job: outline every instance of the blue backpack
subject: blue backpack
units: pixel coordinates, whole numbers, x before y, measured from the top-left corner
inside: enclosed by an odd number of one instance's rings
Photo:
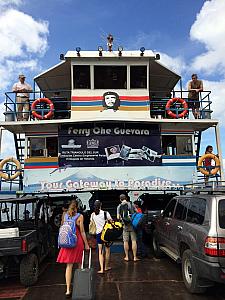
[[[143,214],[141,213],[137,213],[137,212],[133,214],[132,213],[131,222],[134,229],[137,229],[141,227],[143,222]]]
[[[78,212],[76,215],[72,217],[72,218],[68,216],[68,214],[65,215],[65,219],[63,224],[60,228],[59,230],[58,241],[58,246],[61,248],[73,248],[75,247],[77,243],[76,228],[76,221],[80,215]]]

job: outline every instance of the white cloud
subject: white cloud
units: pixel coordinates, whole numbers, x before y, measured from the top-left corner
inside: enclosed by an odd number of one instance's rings
[[[48,26],[47,22],[42,21],[36,22],[32,17],[14,9],[11,9],[4,12],[0,17],[0,21],[1,25],[0,30],[1,43],[0,45],[1,59],[9,57],[20,57],[26,55],[30,53],[37,53],[41,54],[45,52],[47,47],[47,41],[46,37],[48,33]]]
[[[49,34],[48,27],[48,22],[41,20],[36,20],[31,16],[15,9],[15,6],[19,6],[23,4],[23,0],[0,0],[0,46],[0,54],[1,52],[0,61],[0,92],[3,93],[8,88],[11,90],[12,83],[16,82],[19,73],[28,73],[35,70],[36,72],[40,71],[38,60],[44,55],[48,47],[47,39]],[[4,130],[1,153],[1,158],[9,155],[9,151],[13,143],[12,136]],[[0,105],[0,119],[4,120],[3,112],[5,111],[5,107],[2,102]],[[3,100],[5,96],[1,95],[1,99]]]
[[[164,53],[160,53],[160,58],[161,56],[160,62],[161,62],[168,68],[178,74],[181,74],[185,72],[187,67],[187,66],[183,58],[181,57],[172,57]]]
[[[23,0],[0,0],[0,7],[4,7],[7,6],[5,7],[16,5],[14,6],[18,6],[22,4],[23,2]]]
[[[205,44],[206,51],[194,59],[192,65],[193,70],[203,71],[207,74],[211,74],[215,72],[225,75],[225,62],[224,58],[225,46],[225,0],[212,0],[205,2],[200,12],[197,16],[196,20],[192,26],[190,32],[190,36],[191,40],[199,42]]]
[[[0,15],[0,41],[1,39],[0,50],[1,55],[0,60],[0,74],[1,78],[0,87],[3,90],[11,84],[11,82],[17,78],[18,73],[38,69],[39,72],[38,61],[38,57],[42,56],[46,51],[48,46],[47,42],[48,32],[48,23],[45,21],[37,21],[30,16],[14,9],[5,9]],[[22,1],[1,1],[0,3],[6,3],[13,2],[18,4]]]

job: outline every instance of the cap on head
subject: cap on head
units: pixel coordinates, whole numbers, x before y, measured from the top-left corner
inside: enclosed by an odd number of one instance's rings
[[[24,74],[20,74],[19,76],[19,80],[21,78],[26,78]]]

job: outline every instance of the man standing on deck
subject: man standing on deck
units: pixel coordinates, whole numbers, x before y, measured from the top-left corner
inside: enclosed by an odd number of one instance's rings
[[[20,121],[28,121],[29,115],[29,92],[32,92],[32,88],[29,84],[25,83],[25,76],[22,74],[20,74],[19,77],[19,81],[13,85],[12,91],[16,93],[17,113],[17,120]],[[24,109],[24,113],[23,115],[23,111]]]
[[[199,95],[200,92],[203,91],[203,84],[202,80],[198,80],[197,74],[192,74],[192,80],[189,82],[188,87],[188,92],[189,90],[188,97],[188,105],[190,109],[191,107],[195,119],[199,119],[200,118],[200,114],[199,109],[200,108]]]

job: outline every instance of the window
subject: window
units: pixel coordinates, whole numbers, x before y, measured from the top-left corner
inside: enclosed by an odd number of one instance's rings
[[[127,87],[127,67],[125,66],[94,66],[94,88],[97,89],[126,89]]]
[[[176,204],[176,199],[172,199],[169,203],[165,209],[164,213],[163,214],[164,219],[166,217],[171,218],[173,216],[173,212]]]
[[[91,88],[90,83],[90,66],[88,65],[74,65],[73,68],[73,81],[74,89],[89,89]]]
[[[130,69],[130,87],[131,89],[144,88],[146,89],[147,87],[147,66],[131,66]]]
[[[197,198],[191,198],[190,201],[190,203],[187,215],[187,222],[188,222],[201,225],[204,221],[206,208],[206,201],[205,199]]]
[[[185,220],[187,212],[188,200],[186,199],[179,199],[177,203],[176,209],[175,211],[174,218],[180,220]]]
[[[44,155],[45,145],[45,138],[31,138],[30,141],[30,156],[45,156],[47,155]]]
[[[58,138],[56,137],[40,137],[42,138],[36,137],[32,137],[28,139],[28,156],[33,157],[58,157]]]
[[[180,136],[170,135],[162,135],[162,142],[163,154],[166,155],[193,155],[192,140],[192,136],[184,136],[178,135]]]
[[[219,203],[219,224],[220,228],[221,228],[225,229],[225,200],[220,200]]]

